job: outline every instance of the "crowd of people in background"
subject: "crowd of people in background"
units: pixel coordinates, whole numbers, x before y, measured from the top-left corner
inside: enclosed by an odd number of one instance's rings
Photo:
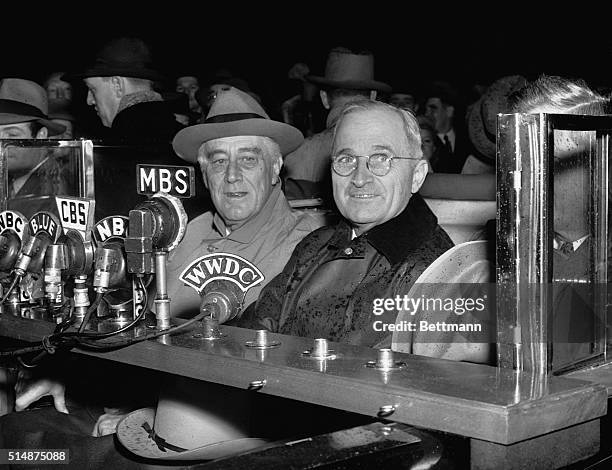
[[[414,114],[420,126],[422,151],[430,173],[491,174],[495,172],[496,147],[495,140],[497,114],[511,112],[512,96],[532,80],[517,74],[497,77],[490,83],[458,84],[445,77],[428,80],[411,73],[402,80],[386,80],[377,74],[374,54],[339,46],[329,49],[323,70],[314,70],[309,63],[298,62],[291,66],[283,79],[288,85],[277,89],[277,96],[270,97],[269,90],[255,90],[250,83],[261,83],[266,70],[251,72],[250,77],[239,76],[227,68],[207,68],[205,63],[160,72],[149,45],[142,38],[122,36],[109,40],[98,52],[88,69],[77,72],[73,70],[49,71],[40,84],[47,94],[48,106],[44,113],[51,122],[65,130],[48,135],[56,139],[84,138],[88,139],[151,140],[168,144],[180,129],[204,122],[213,101],[220,91],[236,88],[252,96],[270,117],[300,129],[306,141],[285,157],[281,178],[284,191],[289,199],[317,199],[331,201],[330,156],[336,120],[346,105],[364,98],[385,102]],[[591,87],[604,96],[609,96],[609,90]],[[170,159],[167,164],[178,164]]]
[[[148,45],[139,38],[122,37],[110,41],[98,54],[96,61],[99,67],[116,67],[119,75],[122,68],[137,68],[143,71],[142,76],[129,78],[126,83],[130,92],[139,91],[139,101],[162,101],[174,116],[176,127],[163,124],[164,133],[176,133],[181,127],[202,123],[218,91],[233,87],[248,93],[273,117],[299,128],[307,139],[303,145],[286,157],[283,178],[289,197],[325,196],[329,174],[329,152],[336,118],[346,104],[364,97],[386,102],[416,115],[421,129],[422,147],[430,172],[449,173],[493,173],[495,168],[495,126],[497,113],[510,112],[508,97],[529,81],[521,75],[499,77],[491,83],[475,84],[468,89],[444,78],[423,84],[417,76],[408,77],[403,81],[395,79],[388,83],[376,74],[374,54],[356,51],[343,47],[330,48],[324,71],[312,70],[310,64],[296,63],[287,72],[286,80],[290,85],[284,89],[296,90],[292,96],[275,96],[273,102],[266,102],[244,77],[237,76],[226,68],[209,70],[204,75],[198,71],[181,69],[173,76],[158,73]],[[53,138],[85,138],[98,139],[131,136],[139,122],[148,121],[142,113],[130,116],[125,111],[104,116],[105,111],[96,101],[95,76],[80,77],[68,71],[49,71],[43,84],[49,99],[49,119],[64,126],[65,131]],[[86,103],[95,107],[100,119],[92,119],[93,113],[74,98],[87,93]],[[141,136],[160,135],[147,122]],[[162,102],[150,106],[159,115]]]

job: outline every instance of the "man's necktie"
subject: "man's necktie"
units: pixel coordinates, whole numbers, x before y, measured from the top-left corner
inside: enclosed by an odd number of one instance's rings
[[[453,154],[453,151],[451,143],[449,138],[447,134],[445,134],[444,137],[444,144],[449,154]]]

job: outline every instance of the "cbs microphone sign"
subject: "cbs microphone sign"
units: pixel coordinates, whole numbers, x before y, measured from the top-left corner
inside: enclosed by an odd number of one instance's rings
[[[193,167],[180,166],[140,165],[137,165],[137,193],[144,195],[152,195],[158,192],[166,193],[181,198],[187,198],[195,196],[195,171]]]
[[[65,196],[55,196],[60,221],[64,231],[71,229],[78,231],[85,237],[87,237],[87,233],[93,223],[95,201],[90,199]]]

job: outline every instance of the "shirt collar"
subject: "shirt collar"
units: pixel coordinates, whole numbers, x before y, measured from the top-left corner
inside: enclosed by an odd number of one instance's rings
[[[269,221],[274,214],[283,210],[283,206],[289,208],[288,204],[282,194],[279,183],[273,189],[268,199],[258,214],[239,228],[227,234],[228,229],[223,220],[218,213],[214,213],[213,223],[218,232],[225,238],[241,243],[250,243],[253,239]]]
[[[437,218],[429,208],[419,193],[414,193],[411,198],[406,208],[396,217],[384,223],[373,228],[352,241],[360,240],[364,238],[392,264],[396,264],[403,261],[411,252],[419,248],[426,239],[430,238],[437,225]],[[328,244],[333,247],[342,247],[351,241],[351,226],[343,219],[338,225],[334,234]]]
[[[444,133],[439,133],[437,134],[439,138],[443,141],[445,136],[449,136],[448,137],[451,142],[453,142],[455,138],[455,133],[454,128],[451,128],[448,132]]]
[[[571,241],[556,232],[555,231],[553,239],[553,249],[562,252],[566,254],[577,251],[580,246],[588,239],[590,235],[588,234],[574,241]]]

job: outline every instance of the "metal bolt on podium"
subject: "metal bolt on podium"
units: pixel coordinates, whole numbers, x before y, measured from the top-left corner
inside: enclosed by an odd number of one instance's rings
[[[392,349],[384,348],[378,350],[378,355],[376,361],[369,361],[364,365],[367,367],[387,371],[399,369],[405,367],[406,363],[402,361],[396,361],[395,362]]]
[[[259,349],[268,349],[277,347],[281,344],[280,341],[272,341],[268,339],[268,330],[256,330],[256,337],[254,341],[248,341],[244,343],[247,347]]]
[[[224,336],[221,332],[219,328],[219,324],[217,320],[211,316],[207,316],[202,319],[202,329],[203,333],[196,333],[192,336],[199,339],[210,340],[214,340],[222,338]]]
[[[329,348],[327,339],[323,338],[318,338],[314,340],[314,345],[312,350],[307,350],[302,353],[302,356],[305,357],[318,360],[325,360],[327,359],[332,360],[338,357],[334,350],[330,349]]]

